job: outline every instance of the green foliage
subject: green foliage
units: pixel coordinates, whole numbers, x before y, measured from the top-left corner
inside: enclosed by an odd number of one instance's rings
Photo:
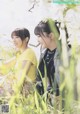
[[[77,98],[76,94],[73,93],[75,93],[74,86],[75,86],[77,85],[74,85],[76,80],[75,81],[75,77],[79,78],[79,73],[76,72],[76,65],[80,63],[77,62],[77,58],[79,57],[79,52],[78,54],[74,54],[76,53],[74,48],[72,46],[72,54],[69,66],[67,68],[63,66],[62,65],[61,76],[62,80],[60,88],[61,94],[61,98],[64,102],[64,106],[63,105],[61,101],[61,104],[63,107],[56,112],[56,113],[61,114],[62,114],[63,109],[62,108],[64,108],[65,113],[63,114],[75,114],[75,111],[78,114],[79,114],[80,110],[80,105],[79,98]],[[41,96],[37,93],[36,88],[34,94],[30,95],[26,98],[20,94],[19,95],[20,88],[15,87],[17,88],[16,94],[10,98],[9,103],[8,101],[10,108],[10,114],[18,114],[16,113],[23,114],[55,114],[55,108],[56,107],[51,106],[49,102],[47,102],[47,98],[46,85],[46,75],[45,78],[43,80],[45,91],[45,93]],[[6,98],[1,98],[2,102],[3,103]],[[79,92],[78,89],[76,86],[76,92],[80,93]],[[45,76],[46,74],[46,69],[44,66],[45,72]],[[18,84],[18,85],[23,83],[22,82]],[[75,99],[76,98],[78,99]]]
[[[60,68],[60,78],[61,76],[60,91],[61,94],[60,99],[60,106],[61,106],[58,110],[54,104],[54,106],[49,103],[47,99],[47,92],[46,90],[47,86],[47,82],[46,67],[44,67],[45,74],[45,78],[42,79],[44,87],[45,92],[41,97],[38,93],[34,87],[34,91],[35,90],[33,94],[28,95],[27,98],[20,94],[20,90],[23,83],[23,81],[25,77],[23,75],[23,79],[16,85],[14,91],[15,89],[15,94],[8,99],[9,98],[4,97],[0,97],[0,104],[3,104],[5,102],[9,103],[10,109],[10,114],[43,114],[75,114],[79,114],[80,112],[80,46],[78,51],[77,52],[77,48],[73,46],[72,45],[70,58],[69,60],[67,55],[69,50],[59,52],[63,54],[62,58],[61,58],[63,62]],[[14,51],[14,50],[9,51],[4,49],[5,48],[0,47],[0,49],[1,55],[0,53],[1,60],[7,59],[15,54]],[[75,4],[68,5],[67,9],[64,12],[65,15],[67,11],[72,8],[75,8]],[[51,29],[55,29],[52,31],[56,33],[55,34],[58,38],[58,33],[57,35],[55,28],[52,28],[51,21],[50,22]],[[66,50],[65,49],[65,48],[67,49],[67,47],[62,45],[62,49]],[[43,77],[40,74],[41,78]],[[67,60],[68,64],[66,62]],[[66,60],[65,58],[66,55]],[[13,73],[13,70],[12,71]],[[53,99],[54,101],[54,98]]]

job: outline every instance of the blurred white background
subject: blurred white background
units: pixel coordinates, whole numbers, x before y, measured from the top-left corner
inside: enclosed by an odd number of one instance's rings
[[[11,36],[10,36],[12,31],[16,28],[23,27],[25,27],[29,29],[31,36],[31,38],[30,43],[35,44],[37,44],[36,36],[34,34],[34,28],[38,23],[39,21],[45,17],[50,17],[51,15],[55,15],[54,17],[58,16],[56,15],[55,14],[57,10],[58,9],[54,10],[52,10],[53,6],[53,4],[51,5],[49,5],[46,7],[47,4],[43,3],[42,1],[36,4],[34,8],[31,10],[32,12],[27,11],[33,6],[33,2],[32,4],[29,0],[0,0],[0,45],[4,46],[7,47],[5,46],[10,46],[11,42],[8,42],[11,40]],[[39,48],[35,48],[31,47],[34,49],[37,56],[38,58],[39,56]],[[58,7],[56,7],[54,6],[54,9]]]
[[[0,45],[2,45],[6,47],[6,46],[10,46],[11,42],[8,42],[11,40],[11,36],[10,36],[12,31],[16,28],[23,27],[25,27],[29,29],[31,36],[30,43],[35,44],[37,44],[36,36],[34,34],[34,28],[38,23],[40,20],[46,17],[51,17],[53,18],[61,21],[61,20],[63,17],[63,11],[65,7],[65,5],[53,4],[53,1],[52,3],[48,3],[48,4],[42,0],[38,0],[41,2],[37,2],[37,3],[33,9],[32,8],[31,12],[27,11],[33,6],[33,2],[31,3],[30,1],[35,1],[33,0],[0,0]],[[73,14],[76,12],[72,11],[74,12],[69,13],[67,13],[66,20],[69,20],[69,25],[68,23],[69,27],[68,26],[69,30],[70,33],[70,27],[74,25],[73,24],[76,25],[76,23],[77,22],[80,23],[79,21],[80,19],[74,18],[75,16]],[[34,48],[32,47],[34,50],[37,56],[38,58],[39,56],[39,46],[38,48]],[[80,13],[78,12],[76,15],[76,18],[78,15],[78,18]],[[73,21],[72,20],[70,14],[71,16],[71,13],[73,13],[72,15],[73,17]],[[73,22],[72,24],[72,25],[70,25],[70,21]],[[79,25],[78,29],[80,26],[79,24],[78,24],[77,25]],[[80,8],[80,7],[78,8],[79,10]],[[74,21],[76,20],[76,22]],[[71,29],[72,31],[72,28]],[[80,39],[80,36],[79,37]]]

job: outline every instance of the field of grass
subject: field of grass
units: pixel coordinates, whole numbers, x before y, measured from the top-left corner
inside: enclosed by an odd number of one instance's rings
[[[63,49],[62,53],[62,57],[63,63],[60,68],[60,76],[61,80],[60,89],[60,93],[61,93],[59,98],[54,98],[54,96],[52,96],[52,100],[54,103],[54,105],[51,105],[48,101],[47,97],[47,93],[45,90],[45,93],[41,96],[39,95],[34,86],[34,93],[29,95],[27,98],[26,98],[20,94],[18,89],[14,96],[13,94],[9,99],[8,96],[3,98],[1,96],[0,99],[0,103],[1,109],[3,104],[6,105],[8,102],[9,108],[9,114],[41,114],[76,114],[74,113],[79,114],[80,112],[80,94],[79,96],[80,90],[80,69],[79,71],[80,65],[80,51],[77,52],[74,46],[71,49],[71,57],[68,61],[67,52],[65,53]],[[9,52],[2,48],[0,48],[2,51],[1,55],[2,59],[1,61],[0,59],[0,64],[5,58],[3,57],[6,57],[6,59],[11,58],[9,57],[13,56],[14,50],[10,51]],[[66,57],[66,61],[65,59]],[[12,70],[11,72],[13,72]],[[63,56],[64,55],[66,56]]]

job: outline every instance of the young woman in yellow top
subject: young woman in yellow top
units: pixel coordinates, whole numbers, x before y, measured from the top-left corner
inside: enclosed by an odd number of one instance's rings
[[[12,78],[12,80],[10,82],[12,86],[13,91],[17,92],[15,91],[19,89],[21,89],[21,91],[23,86],[23,93],[25,91],[26,96],[28,94],[29,94],[30,91],[32,87],[34,82],[35,82],[36,77],[36,73],[37,61],[34,51],[30,48],[28,47],[28,43],[30,38],[30,34],[28,30],[25,28],[21,28],[23,29],[16,29],[12,32],[11,36],[14,44],[16,47],[17,48],[19,49],[19,54],[16,54],[18,55],[14,57],[3,65],[3,68],[7,68],[5,69],[9,68],[14,67],[14,72],[13,76],[9,76],[8,78]],[[3,84],[6,85],[8,84]],[[1,69],[0,71],[1,73]]]

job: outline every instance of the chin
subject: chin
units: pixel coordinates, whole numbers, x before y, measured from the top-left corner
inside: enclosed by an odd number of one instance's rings
[[[15,47],[18,49],[20,49],[20,47],[18,46]]]
[[[44,45],[42,45],[42,47],[43,49],[48,48]]]

